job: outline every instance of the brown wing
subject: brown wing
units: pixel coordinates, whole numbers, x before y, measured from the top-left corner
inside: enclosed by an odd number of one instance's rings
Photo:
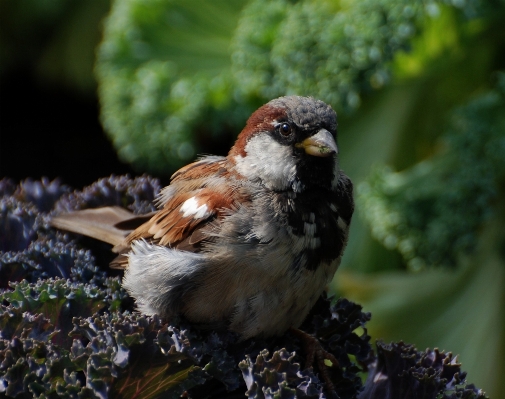
[[[140,239],[144,239],[151,242],[173,248],[195,252],[201,250],[201,243],[210,239],[207,233],[211,223],[218,223],[223,216],[225,211],[233,208],[238,201],[240,195],[237,189],[230,182],[225,158],[217,157],[208,157],[182,168],[173,175],[171,184],[162,191],[158,199],[160,210],[148,221],[129,234],[122,243],[114,247],[114,251],[120,254],[110,265],[115,268],[126,268],[128,259],[124,254],[129,251],[131,242]]]

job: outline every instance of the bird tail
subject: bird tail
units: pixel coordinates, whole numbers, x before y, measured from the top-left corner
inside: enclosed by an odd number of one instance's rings
[[[140,217],[125,209],[115,206],[82,210],[61,214],[53,217],[50,222],[51,226],[63,230],[91,237],[116,246],[122,243],[127,235],[140,224],[146,220],[145,216]],[[131,222],[138,219],[137,223]]]

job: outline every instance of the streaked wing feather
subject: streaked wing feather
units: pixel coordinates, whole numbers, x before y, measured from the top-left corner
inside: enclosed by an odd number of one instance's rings
[[[226,174],[226,159],[222,157],[209,157],[183,167],[173,175],[171,184],[167,190],[162,190],[159,200],[161,208],[152,218],[132,232],[121,244],[116,246],[114,250],[122,254],[128,251],[131,243],[136,240],[143,239],[157,244],[188,251],[197,252],[201,250],[202,243],[209,238],[207,231],[224,216],[223,210],[232,208],[239,202],[244,200],[238,190],[230,186]],[[128,263],[118,256],[113,262],[114,267],[124,268]],[[200,206],[204,206],[203,210],[198,211]],[[189,206],[187,200],[192,201]]]
[[[128,262],[129,260],[127,255],[123,254],[119,255],[115,258],[109,263],[109,266],[114,269],[124,269],[128,266]]]

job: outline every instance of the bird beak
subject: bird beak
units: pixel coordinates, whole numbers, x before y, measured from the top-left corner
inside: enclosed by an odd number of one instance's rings
[[[334,154],[338,154],[338,149],[335,140],[330,132],[325,129],[321,129],[314,135],[309,137],[300,143],[296,143],[296,148],[303,148],[307,154],[320,157],[327,157]]]

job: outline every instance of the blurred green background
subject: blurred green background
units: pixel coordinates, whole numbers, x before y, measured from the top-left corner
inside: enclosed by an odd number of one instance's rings
[[[434,346],[458,354],[469,380],[497,399],[505,390],[505,134],[505,0],[457,0],[435,1],[393,0],[329,1],[234,0],[204,1],[170,0],[78,1],[5,0],[0,3],[0,129],[0,174],[18,179],[45,175],[78,187],[111,173],[150,173],[166,182],[173,171],[202,153],[225,154],[251,111],[272,98],[288,94],[311,95],[331,103],[339,116],[339,143],[342,166],[355,183],[357,207],[345,258],[330,290],[360,303],[373,315],[368,327],[372,337],[414,343],[421,349]]]

